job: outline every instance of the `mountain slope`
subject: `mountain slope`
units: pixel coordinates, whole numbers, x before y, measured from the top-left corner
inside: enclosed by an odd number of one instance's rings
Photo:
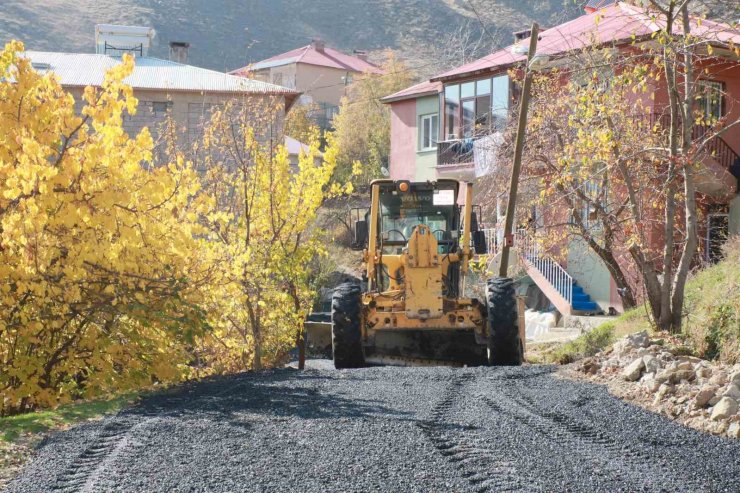
[[[467,25],[480,36],[490,36],[492,44],[510,43],[510,32],[525,27],[534,19],[548,26],[578,15],[580,8],[569,0],[218,0],[3,0],[0,4],[0,43],[15,38],[23,40],[28,49],[60,51],[91,52],[94,47],[94,24],[109,23],[152,26],[159,32],[151,55],[167,58],[169,40],[191,42],[190,60],[193,64],[219,70],[232,69],[308,43],[312,37],[321,37],[331,45],[347,51],[354,49],[376,50],[387,47],[411,50],[444,39],[444,35]],[[493,38],[492,32],[503,33]]]

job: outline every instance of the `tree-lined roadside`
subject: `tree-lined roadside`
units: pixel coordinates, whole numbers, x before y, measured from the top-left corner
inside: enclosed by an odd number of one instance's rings
[[[277,116],[280,100],[257,106],[249,101],[217,109],[206,122],[201,138],[186,144],[171,123],[156,146],[148,129],[130,137],[123,128],[123,118],[135,113],[138,101],[123,80],[133,71],[134,58],[127,56],[107,74],[101,88],[87,87],[81,112],[53,75],[36,72],[19,42],[10,42],[0,54],[0,368],[0,416],[186,379],[277,364],[295,344],[315,295],[311,269],[305,267],[324,253],[322,232],[312,226],[317,210],[325,198],[344,192],[342,186],[329,184],[337,157],[330,151],[319,161],[317,133],[295,167],[291,167]]]

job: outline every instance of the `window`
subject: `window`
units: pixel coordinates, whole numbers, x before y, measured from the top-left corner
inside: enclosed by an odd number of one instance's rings
[[[152,110],[155,114],[156,115],[162,115],[166,113],[170,105],[170,103],[165,101],[166,102],[160,102],[156,101],[152,103]]]
[[[509,114],[510,90],[509,83],[509,79],[507,75],[503,75],[492,78],[492,85],[491,110],[492,119],[491,126],[500,132],[505,127]]]
[[[724,83],[715,81],[701,80],[697,87],[697,95],[698,103],[697,112],[702,119],[706,120],[707,123],[711,123],[721,118],[724,111],[723,105]]]
[[[384,243],[405,244],[412,234],[414,227],[420,224],[427,224],[440,242],[446,237],[451,239],[451,235],[443,235],[443,233],[450,233],[457,229],[456,206],[457,194],[453,184],[439,184],[437,189],[425,184],[416,185],[408,192],[402,193],[397,191],[394,185],[381,186],[379,195],[381,227],[380,232]]]
[[[418,147],[420,151],[434,150],[437,146],[438,134],[438,124],[439,118],[437,114],[421,115],[420,117],[419,128],[419,143]]]
[[[281,72],[277,72],[272,74],[272,83],[278,85],[282,85],[283,81],[283,75]]]
[[[460,86],[458,85],[446,86],[444,91],[445,105],[445,139],[448,140],[459,138],[460,122]]]
[[[446,85],[444,92],[444,140],[453,140],[465,138],[472,138],[476,136],[489,133],[492,129],[501,130],[508,120],[510,92],[508,75],[504,75],[458,84]]]

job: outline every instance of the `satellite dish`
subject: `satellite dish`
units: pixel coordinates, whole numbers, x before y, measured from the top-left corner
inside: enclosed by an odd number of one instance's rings
[[[382,167],[380,168],[381,174],[385,177],[389,177],[390,175],[389,171],[386,167]]]
[[[521,43],[517,43],[512,46],[511,50],[512,54],[517,55],[527,55],[529,51],[528,47]]]
[[[549,55],[539,54],[535,54],[531,60],[528,68],[532,71],[536,71],[540,70],[545,67],[549,63],[550,59]]]

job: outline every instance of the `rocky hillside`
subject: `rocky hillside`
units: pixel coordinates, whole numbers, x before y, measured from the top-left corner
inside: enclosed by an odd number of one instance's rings
[[[312,0],[308,2],[301,0],[117,0],[1,0],[0,5],[0,43],[15,37],[25,41],[28,49],[89,52],[94,48],[94,24],[109,23],[153,26],[158,32],[157,44],[152,51],[153,56],[167,57],[169,40],[191,42],[191,60],[193,64],[220,70],[232,69],[308,43],[312,37],[321,37],[331,45],[349,51],[356,49],[375,50],[391,46],[411,53],[464,27],[473,31],[473,37],[485,38],[485,45],[499,45],[510,42],[512,31],[526,27],[533,19],[549,26],[577,16],[583,1],[563,0]]]

